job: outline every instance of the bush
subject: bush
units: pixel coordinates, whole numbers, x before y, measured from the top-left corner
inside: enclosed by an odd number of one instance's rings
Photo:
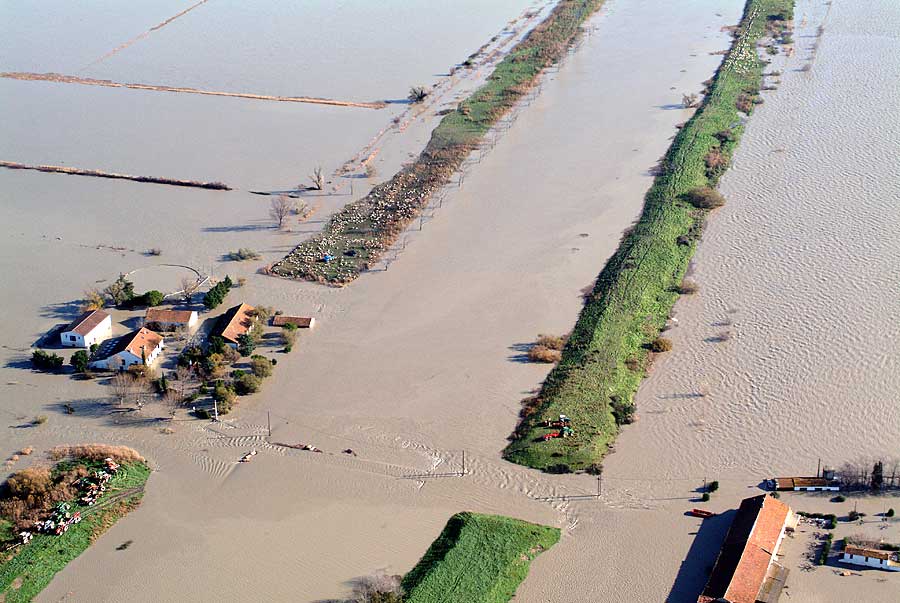
[[[560,336],[540,334],[537,340],[536,345],[544,347],[553,350],[562,351],[566,343],[568,335]]]
[[[833,534],[829,532],[826,536],[823,543],[823,546],[818,559],[818,565],[825,565],[831,550],[833,541]]]
[[[842,495],[837,495],[832,498],[830,502],[839,503],[845,502],[846,498]]]
[[[101,461],[107,458],[112,458],[118,461],[133,462],[144,462],[145,460],[139,453],[130,447],[114,445],[98,444],[81,444],[83,445],[57,446],[49,450],[49,456],[54,460],[60,460],[67,457],[71,458]]]
[[[688,279],[684,279],[678,289],[678,292],[683,295],[691,295],[697,293],[699,290],[699,285],[695,281]]]
[[[894,509],[893,508],[889,508],[885,514],[885,516],[889,518],[894,517],[895,513]]]
[[[70,363],[71,365],[77,373],[82,373],[87,370],[89,361],[89,353],[85,350],[79,350],[74,353],[70,359]]]
[[[146,251],[146,255],[153,256],[159,256],[163,253],[162,252],[160,248],[151,248]]]
[[[695,207],[702,209],[712,209],[720,207],[725,204],[725,199],[718,191],[709,187],[700,187],[692,190],[687,194],[687,200]]]
[[[719,482],[717,481],[710,481],[707,488],[709,492],[716,492],[719,488]]]
[[[60,356],[54,353],[48,353],[41,350],[35,350],[33,353],[31,358],[33,366],[39,370],[46,371],[57,371],[61,369],[63,365],[64,359]]]
[[[297,329],[295,325],[288,323],[282,330],[280,334],[282,345],[283,343],[285,353],[291,352],[297,337]]]
[[[667,352],[672,350],[673,346],[672,342],[668,338],[664,338],[660,337],[653,340],[650,345],[650,350],[655,353],[660,353]]]
[[[263,356],[256,355],[251,357],[251,370],[253,375],[259,378],[265,378],[271,376],[273,371],[273,367],[272,362]]]
[[[701,501],[706,502],[708,502],[710,499],[710,494],[707,492],[703,492],[701,497]]]
[[[618,396],[611,396],[611,411],[618,426],[634,423],[636,408],[633,402],[628,401],[624,401]]]
[[[235,378],[234,383],[235,390],[237,394],[242,396],[252,394],[258,392],[261,386],[261,380],[255,375],[251,373],[241,373]]]
[[[533,362],[548,363],[555,363],[560,361],[561,357],[561,351],[548,348],[542,345],[534,344],[529,350],[527,354],[528,358]]]
[[[156,290],[151,290],[144,293],[141,297],[144,305],[151,307],[157,306],[161,304],[164,299],[164,295],[160,291]]]
[[[413,103],[419,103],[425,100],[429,93],[424,87],[420,86],[412,86],[408,96],[408,100]]]
[[[227,414],[231,411],[236,400],[236,395],[234,390],[230,387],[219,381],[215,386],[213,391],[212,398],[216,401],[219,414]]]
[[[260,254],[254,250],[249,248],[240,248],[237,250],[228,252],[225,257],[229,260],[234,261],[243,261],[260,259]]]

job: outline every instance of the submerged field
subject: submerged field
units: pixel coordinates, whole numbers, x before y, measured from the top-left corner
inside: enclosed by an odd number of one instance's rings
[[[757,45],[763,38],[780,35],[792,18],[792,0],[748,0],[732,47],[712,81],[700,108],[679,132],[659,168],[660,173],[646,197],[643,213],[599,276],[565,348],[560,362],[547,378],[538,396],[525,402],[522,420],[504,454],[512,462],[554,472],[566,472],[588,468],[599,463],[617,434],[620,426],[634,419],[633,397],[647,370],[653,340],[663,328],[682,285],[682,279],[710,208],[690,197],[700,189],[714,187],[726,167],[743,131],[743,115],[751,113],[760,90],[764,65],[757,55]],[[571,417],[574,436],[544,442],[542,436],[550,431],[543,424],[562,413]],[[656,351],[664,351],[668,345],[658,342]]]
[[[537,555],[553,546],[559,540],[560,530],[505,517],[464,512],[454,515],[420,561],[402,580],[406,603],[505,603],[513,597],[518,586],[527,575],[530,563]]]

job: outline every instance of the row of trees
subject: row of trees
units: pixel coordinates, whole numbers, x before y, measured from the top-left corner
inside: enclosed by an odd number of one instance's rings
[[[233,282],[228,275],[224,279],[212,287],[204,296],[203,303],[206,308],[211,310],[222,304],[231,288],[233,288]]]
[[[847,489],[869,489],[873,491],[881,491],[887,489],[900,488],[900,457],[891,459],[880,459],[873,461],[861,461],[845,463],[839,470],[838,475],[842,486]]]

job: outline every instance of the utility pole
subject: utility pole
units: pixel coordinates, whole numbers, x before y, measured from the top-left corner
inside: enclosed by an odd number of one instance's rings
[[[271,416],[270,411],[267,411],[267,422],[268,430],[267,428],[268,433],[268,437],[271,437],[272,433],[271,432]]]
[[[601,494],[602,472],[601,474],[597,476],[597,498],[599,499],[601,496]]]
[[[465,450],[463,450],[462,453],[462,470],[460,476],[462,476],[466,474],[465,461]]]
[[[819,458],[818,461],[817,468],[817,472],[816,476],[817,478],[821,476],[821,458]]]
[[[217,400],[213,397],[214,403],[214,421],[218,423],[219,417],[218,419]]]

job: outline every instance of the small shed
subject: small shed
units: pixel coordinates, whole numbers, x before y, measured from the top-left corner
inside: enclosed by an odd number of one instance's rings
[[[90,348],[93,344],[98,344],[112,335],[111,316],[102,310],[96,310],[86,311],[61,331],[60,336],[62,345],[70,347]]]
[[[840,487],[838,482],[821,477],[780,477],[769,480],[771,486],[774,490],[781,491],[839,491]]]
[[[313,328],[315,321],[315,317],[287,316],[289,315],[278,315],[273,317],[272,321],[272,325],[278,327],[283,327],[289,324],[292,324],[299,328]]]

